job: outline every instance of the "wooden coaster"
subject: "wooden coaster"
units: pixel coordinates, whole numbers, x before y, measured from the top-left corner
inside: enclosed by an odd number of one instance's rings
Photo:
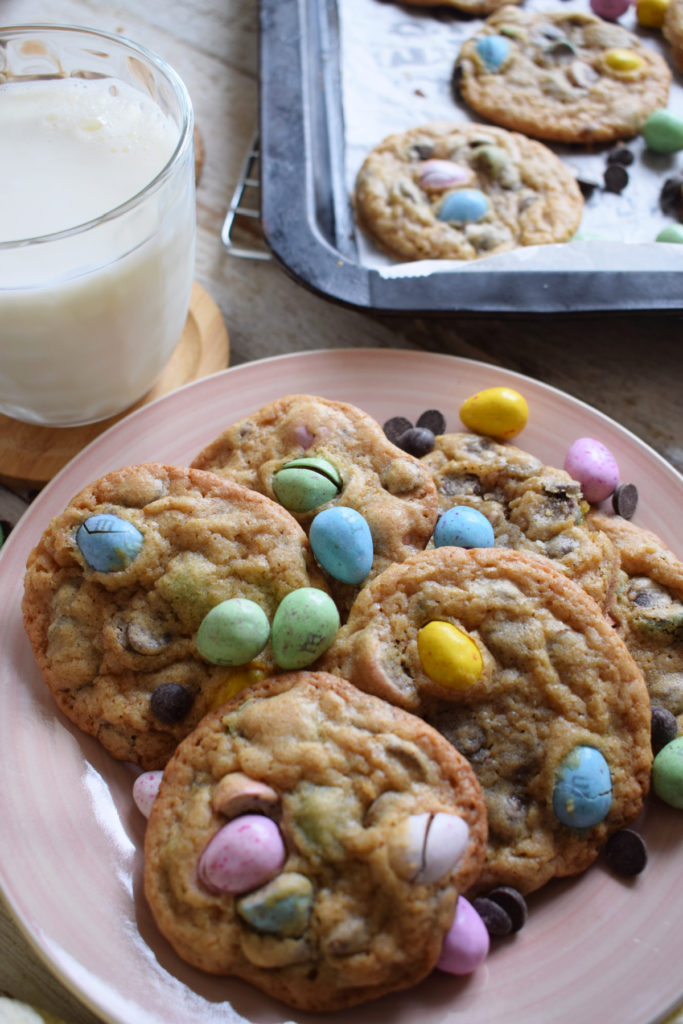
[[[134,410],[185,384],[226,368],[229,364],[229,338],[220,310],[205,290],[196,281],[193,286],[189,313],[181,338],[164,372],[153,388],[134,405],[120,414],[98,422],[76,427],[45,427],[28,424],[0,414],[0,478],[11,487],[40,487],[53,477],[69,460],[103,431]]]

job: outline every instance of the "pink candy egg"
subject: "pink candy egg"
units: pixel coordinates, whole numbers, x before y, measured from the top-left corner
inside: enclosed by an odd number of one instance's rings
[[[418,180],[421,187],[427,191],[441,191],[464,184],[470,184],[474,176],[470,168],[448,160],[438,159],[430,159],[421,166]]]
[[[285,846],[278,827],[273,820],[263,815],[245,814],[231,820],[214,835],[202,853],[199,863],[199,878],[210,890],[236,894],[246,892],[263,884],[279,872],[285,860]]]
[[[581,484],[584,497],[588,502],[597,503],[603,500],[613,493],[619,483],[619,471],[617,463],[611,452],[599,441],[589,438],[580,438],[571,445],[565,458],[564,469],[570,476]]]
[[[606,20],[616,20],[622,16],[629,8],[631,0],[590,0],[590,8],[594,14]]]
[[[483,920],[467,899],[459,895],[457,901],[454,921],[445,937],[439,959],[436,966],[442,971],[453,974],[462,975],[471,973],[484,962],[488,954],[490,945],[490,937]]]
[[[136,805],[143,815],[148,818],[151,812],[152,806],[157,795],[163,773],[160,769],[143,773],[137,777],[133,785],[133,798]]]

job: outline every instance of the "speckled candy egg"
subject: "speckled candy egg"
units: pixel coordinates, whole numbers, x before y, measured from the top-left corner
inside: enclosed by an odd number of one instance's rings
[[[432,620],[424,625],[418,632],[417,643],[420,662],[425,673],[437,684],[460,691],[467,690],[480,679],[483,669],[483,660],[477,644],[469,635],[451,623],[440,620]]]
[[[319,507],[334,499],[340,492],[343,482],[337,469],[326,459],[314,457],[302,457],[286,464],[273,475],[272,484],[274,493],[279,503],[290,512],[303,513]]]
[[[675,808],[683,809],[683,736],[675,739],[665,745],[657,754],[654,760],[652,770],[652,782],[653,790],[659,798]]]
[[[631,4],[631,0],[590,0],[590,7],[594,14],[606,20],[614,21],[621,17],[629,8]]]
[[[650,114],[642,128],[641,133],[648,148],[658,153],[670,154],[683,149],[683,120],[665,109],[659,109]]]
[[[140,774],[134,781],[132,793],[135,804],[144,817],[148,818],[157,795],[163,774],[163,770],[152,770]]]
[[[458,223],[478,221],[489,211],[489,202],[484,193],[477,189],[471,188],[462,188],[448,194],[444,199],[442,204],[437,213],[438,219],[442,221],[450,221]]]
[[[529,411],[527,402],[517,390],[502,386],[482,390],[468,397],[461,406],[459,412],[463,424],[471,431],[503,441],[515,437],[524,427],[528,421]]]
[[[76,532],[76,542],[88,565],[94,570],[104,572],[114,572],[123,570],[128,567],[138,554],[143,544],[143,534],[130,522],[114,514],[104,513],[91,516],[83,522]]]
[[[231,598],[216,605],[205,615],[199,627],[196,637],[196,646],[200,654],[209,661],[217,665],[238,666],[246,664],[259,654],[267,644],[270,633],[270,625],[264,610],[253,601],[242,598]]]
[[[579,829],[590,828],[603,820],[609,811],[612,801],[612,787],[609,767],[602,753],[595,748],[579,745],[574,748],[558,766],[553,794],[553,809],[556,816],[561,823],[569,827]]]
[[[494,533],[493,528],[487,518],[476,509],[466,506],[454,506],[441,514],[436,524],[433,534],[434,547],[453,546],[468,548],[486,548],[494,546]]]
[[[340,625],[338,610],[332,598],[323,591],[311,587],[294,590],[281,601],[273,619],[271,641],[274,659],[281,668],[291,670],[303,668],[313,663],[327,648],[332,642]]]
[[[201,855],[198,867],[198,874],[202,883],[211,891],[237,894],[244,893],[266,882],[279,872],[285,860],[286,854],[284,843],[277,824],[267,816],[258,814],[244,814],[233,819],[214,834]]]
[[[486,960],[490,946],[490,939],[488,931],[481,917],[465,897],[458,895],[454,920],[444,939],[440,956],[435,966],[442,971],[458,975],[470,974]]]
[[[619,482],[619,470],[615,458],[606,446],[593,438],[578,438],[569,448],[564,464],[565,471],[581,484],[584,497],[588,502],[597,503],[603,500],[613,493]]]
[[[334,578],[348,584],[357,585],[365,579],[372,568],[373,556],[373,544],[371,532],[365,518],[353,508],[340,506],[321,511],[312,521],[309,532],[309,538],[312,550],[319,564]]]
[[[476,42],[475,48],[478,55],[488,71],[493,72],[498,72],[505,63],[510,52],[510,40],[501,35],[495,34],[483,36]]]

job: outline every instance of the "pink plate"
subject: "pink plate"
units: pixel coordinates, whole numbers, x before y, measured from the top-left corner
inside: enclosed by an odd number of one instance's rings
[[[382,422],[396,414],[415,420],[424,409],[439,408],[446,414],[449,430],[462,429],[457,412],[463,400],[476,391],[501,384],[518,388],[528,400],[531,420],[515,442],[549,464],[562,465],[568,445],[579,436],[592,436],[610,447],[620,466],[622,480],[636,483],[642,499],[634,521],[658,533],[675,550],[679,547],[683,478],[650,448],[604,415],[552,388],[497,367],[453,357],[396,350],[341,350],[300,353],[242,365],[193,383],[136,412],[112,427],[69,463],[32,504],[0,552],[0,628],[2,711],[0,718],[0,883],[22,929],[45,962],[82,1001],[111,1024],[210,1024],[298,1022],[336,1024],[349,1014],[296,1014],[238,981],[207,976],[184,965],[157,933],[141,892],[144,820],[132,802],[133,768],[116,761],[59,715],[36,668],[23,628],[20,607],[25,559],[50,520],[85,484],[124,464],[151,461],[185,464],[232,421],[286,393],[310,393],[353,402]],[[598,863],[578,879],[552,884],[531,898],[529,924],[513,938],[497,942],[484,966],[467,979],[436,973],[415,989],[353,1009],[354,1024],[443,1024],[447,1022],[533,1024],[617,1021],[621,1024],[654,1024],[683,999],[679,912],[683,919],[683,815],[651,798],[638,827],[648,843],[649,866],[636,881],[618,881]]]

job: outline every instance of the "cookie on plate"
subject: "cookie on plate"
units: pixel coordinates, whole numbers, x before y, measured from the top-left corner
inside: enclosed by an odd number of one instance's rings
[[[268,404],[227,429],[193,459],[193,466],[225,476],[283,503],[308,534],[318,514],[333,509],[351,509],[363,516],[371,535],[369,574],[357,583],[328,575],[329,585],[342,610],[349,606],[361,584],[390,565],[427,546],[437,517],[437,493],[430,474],[420,461],[393,445],[373,418],[354,405],[310,395],[288,395]]]
[[[529,552],[552,559],[557,568],[580,585],[604,608],[611,598],[619,568],[619,557],[607,535],[590,529],[584,520],[590,506],[583,500],[580,484],[562,469],[545,465],[536,457],[511,444],[498,442],[488,437],[465,432],[456,432],[437,436],[433,450],[421,459],[433,475],[438,492],[440,513],[459,505],[475,508],[485,516],[493,528],[496,545]]]
[[[147,769],[162,767],[176,746],[216,701],[256,678],[277,672],[271,640],[255,634],[265,645],[258,655],[242,649],[220,664],[199,653],[197,634],[209,610],[236,597],[253,620],[267,631],[280,602],[293,591],[311,587],[334,607],[313,559],[303,530],[283,508],[261,495],[207,472],[147,463],[114,471],[82,490],[50,524],[27,561],[23,607],[25,627],[41,672],[63,714],[119,759],[135,762]]]
[[[421,553],[377,577],[359,594],[346,623],[320,663],[321,668],[341,675],[363,689],[422,716],[466,755],[484,789],[489,825],[487,860],[476,886],[481,892],[503,883],[527,894],[554,877],[576,874],[589,866],[610,834],[636,819],[648,788],[651,759],[649,696],[639,668],[594,601],[547,560],[509,549],[443,547]]]
[[[456,60],[453,79],[455,91],[475,112],[499,125],[544,140],[571,143],[607,142],[634,137],[652,112],[667,105],[672,74],[662,56],[622,26],[583,12],[537,11],[510,5],[497,10],[472,37],[463,44]]]
[[[588,515],[588,524],[610,539],[619,554],[621,570],[618,583],[607,610],[645,678],[652,704],[664,707],[678,718],[679,732],[683,731],[683,563],[657,535],[617,515],[611,515],[595,510]]]
[[[552,151],[539,142],[501,128],[470,123],[433,122],[385,138],[368,154],[357,175],[354,193],[355,214],[360,227],[381,249],[402,260],[438,259],[471,260],[525,246],[562,242],[570,239],[580,224],[584,201],[574,175]]]
[[[679,71],[683,71],[683,0],[668,0],[666,5],[662,30],[664,37],[671,47],[671,56],[676,67]]]
[[[166,768],[148,820],[145,839],[145,892],[158,927],[181,957],[204,971],[237,976],[292,1006],[305,1010],[337,1010],[416,983],[433,969],[453,917],[458,893],[472,885],[483,863],[486,841],[486,818],[481,790],[466,760],[425,722],[326,673],[303,672],[283,675],[256,685],[209,715],[179,747]]]

